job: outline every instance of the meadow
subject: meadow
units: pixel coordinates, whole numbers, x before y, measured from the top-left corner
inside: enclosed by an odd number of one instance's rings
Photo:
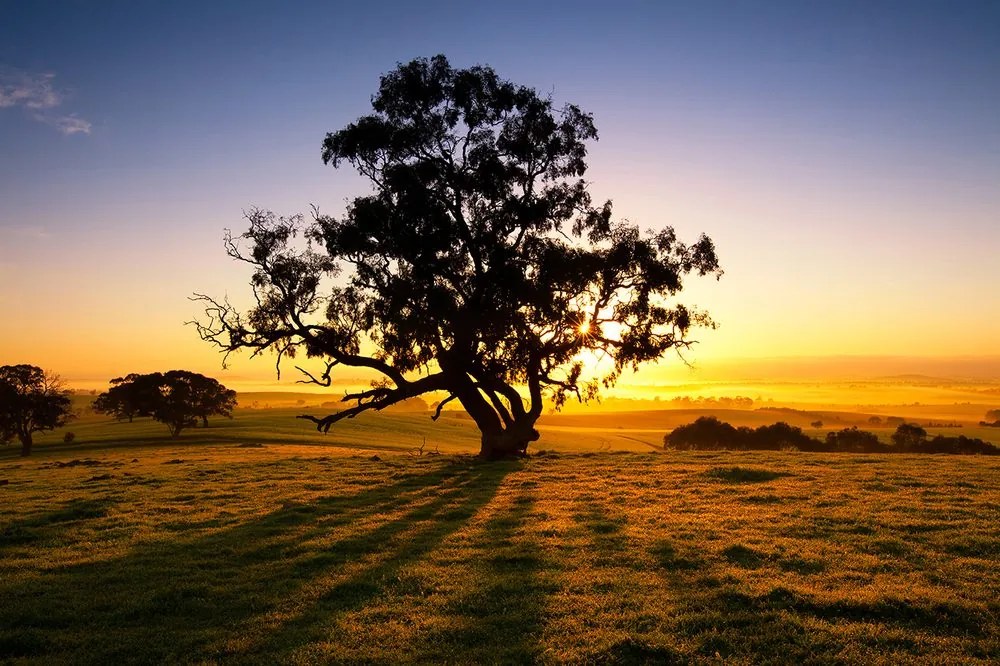
[[[31,459],[0,450],[0,454],[0,659],[12,663],[407,663],[563,663],[991,663],[1000,657],[1000,460],[979,457],[732,452],[667,452],[654,448],[663,430],[637,419],[623,437],[616,427],[567,422],[545,431],[536,455],[521,461],[485,463],[467,454],[477,447],[469,420],[446,414],[437,424],[420,414],[376,415],[342,423],[323,437],[284,409],[246,410],[170,441],[164,426],[143,420],[128,425],[88,416],[74,425],[77,443],[63,444],[56,433],[41,439]],[[413,449],[424,442],[441,455],[416,455]]]

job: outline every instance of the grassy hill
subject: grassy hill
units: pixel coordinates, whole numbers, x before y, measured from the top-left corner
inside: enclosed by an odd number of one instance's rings
[[[517,462],[484,463],[465,455],[407,456],[392,429],[411,417],[385,417],[381,431],[350,442],[343,431],[325,442],[286,443],[267,413],[199,430],[180,442],[164,442],[147,423],[149,438],[132,446],[113,438],[80,451],[41,446],[36,457],[0,460],[0,636],[0,661],[49,664],[198,662],[203,663],[644,663],[989,663],[1000,659],[1000,536],[1000,460],[973,457],[824,455],[792,453],[552,453]],[[472,432],[463,419],[445,422],[459,434],[449,442],[457,446]],[[331,439],[365,448],[332,446]]]

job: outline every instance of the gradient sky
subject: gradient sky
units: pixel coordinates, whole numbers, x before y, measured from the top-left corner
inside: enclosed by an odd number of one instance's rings
[[[321,165],[321,138],[366,112],[380,73],[414,57],[445,53],[455,66],[489,63],[502,75],[592,111],[602,138],[592,147],[588,177],[597,198],[613,198],[618,215],[649,228],[673,225],[683,239],[705,230],[716,242],[726,274],[720,283],[691,283],[684,299],[708,308],[722,327],[702,334],[693,361],[746,357],[851,355],[976,356],[1000,354],[1000,2],[701,2],[441,3],[0,1],[0,363],[33,362],[83,384],[125,373],[183,367],[237,380],[274,377],[267,362],[238,361],[224,374],[218,356],[182,323],[199,313],[186,297],[195,291],[246,296],[248,275],[223,254],[222,229],[242,229],[241,210],[255,204],[283,213],[306,212],[311,203],[334,215],[365,185],[350,172]]]

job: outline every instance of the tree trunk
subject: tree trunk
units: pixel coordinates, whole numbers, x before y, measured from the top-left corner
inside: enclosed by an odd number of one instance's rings
[[[531,442],[537,441],[540,436],[537,430],[533,428],[533,423],[521,422],[499,431],[491,430],[482,432],[480,457],[490,460],[494,460],[525,456],[527,448]]]
[[[209,427],[208,426],[208,421],[207,416],[202,416],[203,426],[205,428]]]
[[[21,450],[21,456],[24,457],[29,456],[31,452],[32,442],[32,436],[30,432],[24,434],[18,435],[22,445]]]

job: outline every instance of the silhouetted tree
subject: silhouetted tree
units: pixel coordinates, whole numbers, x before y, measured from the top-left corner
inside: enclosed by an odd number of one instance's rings
[[[815,429],[821,429],[824,425],[822,420],[817,420],[810,423],[810,426]]]
[[[110,380],[111,388],[97,396],[92,405],[92,410],[97,413],[112,415],[119,421],[127,419],[131,424],[135,416],[143,415],[143,406],[150,404],[155,397],[155,383],[141,382],[139,374],[131,374]],[[149,394],[144,396],[143,389]]]
[[[877,416],[878,415],[874,415],[870,417],[869,416],[868,422],[869,424],[874,425],[881,425],[882,421],[881,417]]]
[[[922,443],[926,440],[927,434],[926,430],[918,425],[914,424],[903,423],[897,427],[896,431],[892,434],[891,439],[894,445],[901,450],[906,451],[918,449]]]
[[[740,444],[741,437],[735,427],[712,416],[701,416],[692,423],[680,426],[664,436],[664,448],[671,448],[679,450],[707,450],[733,448],[743,448]]]
[[[94,404],[94,411],[112,414],[117,418],[122,405],[128,405],[130,421],[132,416],[149,416],[167,425],[172,436],[177,438],[183,429],[196,426],[199,418],[206,428],[209,415],[219,415],[230,417],[236,402],[236,392],[228,389],[216,380],[193,372],[175,370],[164,373],[134,374],[112,380],[113,388],[97,397]]]
[[[550,98],[502,79],[488,66],[453,69],[444,56],[412,61],[383,76],[371,103],[374,112],[325,137],[322,159],[333,166],[350,165],[371,183],[373,193],[353,199],[340,219],[314,212],[312,222],[258,210],[248,212],[249,230],[239,237],[225,236],[228,255],[251,265],[256,306],[241,314],[228,303],[199,294],[209,319],[197,323],[199,334],[228,354],[245,348],[255,355],[273,349],[281,360],[301,354],[324,361],[324,371],[312,374],[300,367],[309,381],[328,387],[336,366],[371,369],[383,377],[369,389],[347,395],[348,408],[322,418],[302,414],[324,432],[337,421],[429,392],[444,392],[433,419],[449,401],[458,400],[481,430],[481,454],[489,458],[521,454],[539,436],[534,426],[548,398],[558,407],[571,395],[585,401],[616,381],[621,372],[691,345],[689,329],[712,323],[706,314],[674,302],[686,275],[721,275],[713,243],[703,235],[693,246],[679,242],[672,228],[643,235],[635,225],[613,221],[610,201],[594,206],[585,181],[587,142],[598,138],[592,117],[573,104],[558,109]],[[589,351],[609,360],[609,371],[592,380],[584,374],[583,358]]]
[[[881,443],[877,435],[867,431],[859,430],[856,426],[838,431],[827,433],[826,438],[827,451],[866,453],[883,452],[887,451],[887,446]]]
[[[69,392],[65,390],[59,377],[32,365],[21,364],[0,366],[0,437],[5,442],[17,437],[21,444],[21,456],[30,456],[33,441],[33,434],[54,429],[63,426],[73,417]]]

